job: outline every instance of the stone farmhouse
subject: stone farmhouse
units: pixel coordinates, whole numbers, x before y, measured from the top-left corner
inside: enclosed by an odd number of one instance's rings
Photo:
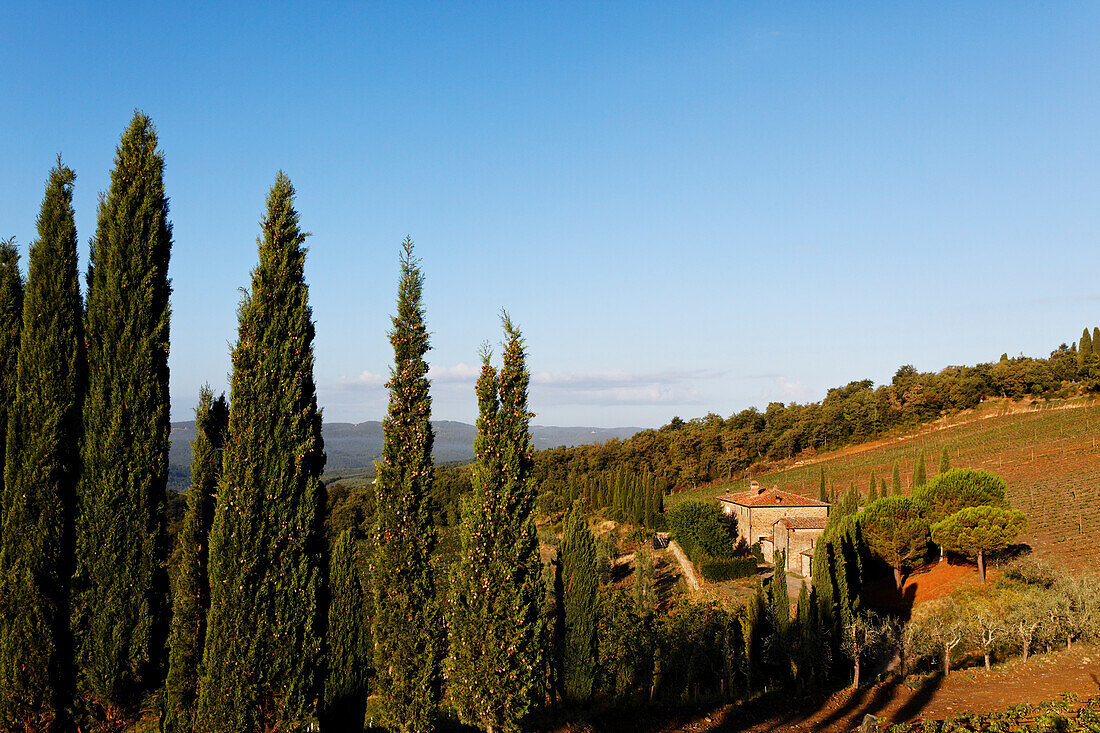
[[[776,551],[785,552],[786,569],[808,578],[810,574],[810,563],[815,542],[823,534],[830,504],[793,493],[761,487],[757,481],[752,481],[749,491],[723,494],[717,498],[724,513],[736,517],[738,536],[751,545],[759,542],[766,562],[774,562]]]

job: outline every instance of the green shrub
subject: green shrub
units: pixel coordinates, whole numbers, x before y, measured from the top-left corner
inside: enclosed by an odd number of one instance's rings
[[[731,559],[734,555],[734,532],[729,522],[724,517],[721,510],[716,504],[699,500],[687,500],[675,507],[668,515],[668,522],[674,537],[692,561],[698,563],[706,559]]]
[[[698,569],[706,582],[718,582],[752,576],[756,573],[757,567],[756,559],[751,558],[739,558],[728,560],[712,560],[701,562]]]

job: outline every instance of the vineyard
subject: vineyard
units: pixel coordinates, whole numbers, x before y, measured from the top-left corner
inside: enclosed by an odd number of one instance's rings
[[[903,489],[907,494],[919,451],[925,450],[928,475],[935,474],[942,449],[947,448],[952,467],[986,469],[999,475],[1007,481],[1009,501],[1028,516],[1029,528],[1020,540],[1031,545],[1036,555],[1057,557],[1073,565],[1100,566],[1100,402],[1069,402],[1033,403],[1026,411],[1010,411],[1008,403],[987,404],[981,417],[923,429],[918,432],[801,461],[781,469],[670,496],[665,504],[672,506],[688,498],[709,498],[728,491],[746,490],[752,478],[764,485],[816,497],[822,469],[829,489],[841,494],[852,483],[862,492],[867,492],[871,473],[889,484],[895,461],[900,464]]]

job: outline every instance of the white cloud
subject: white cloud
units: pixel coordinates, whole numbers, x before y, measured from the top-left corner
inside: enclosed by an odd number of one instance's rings
[[[337,386],[341,388],[374,388],[383,386],[387,380],[386,375],[377,374],[365,369],[359,375],[352,377],[342,376],[339,380]]]

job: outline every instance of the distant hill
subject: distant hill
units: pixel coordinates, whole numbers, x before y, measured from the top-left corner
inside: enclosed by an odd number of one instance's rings
[[[804,459],[774,469],[757,471],[731,482],[716,481],[705,487],[673,494],[666,501],[666,508],[688,498],[710,499],[724,492],[746,490],[752,478],[764,485],[817,497],[822,469],[828,485],[841,494],[853,483],[863,494],[867,491],[871,472],[890,483],[893,464],[899,462],[904,492],[908,494],[917,455],[924,448],[929,478],[936,473],[942,448],[947,448],[952,467],[984,469],[1001,476],[1007,482],[1009,502],[1027,515],[1029,526],[1021,540],[1031,545],[1038,556],[1054,556],[1080,567],[1100,565],[1100,421],[1100,402],[1090,399],[1010,402],[1005,400],[987,400],[980,408],[922,428],[914,432]]]
[[[369,467],[381,456],[383,438],[381,424],[378,420],[359,423],[327,423],[322,427],[327,457],[326,472],[346,472]],[[626,439],[641,429],[633,427],[611,428],[532,426],[531,431],[536,449],[599,443],[614,439]],[[434,456],[437,463],[473,460],[474,425],[451,421],[437,421],[432,423],[435,433]],[[190,444],[195,436],[195,422],[172,422],[171,439],[169,489],[183,492],[189,483],[190,469]]]

